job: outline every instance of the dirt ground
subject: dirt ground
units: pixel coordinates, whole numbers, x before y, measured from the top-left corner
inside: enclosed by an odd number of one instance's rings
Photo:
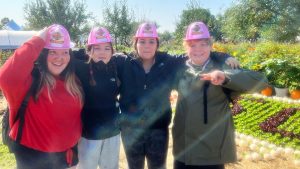
[[[264,160],[252,161],[240,154],[244,154],[248,152],[248,149],[237,146],[239,160],[238,162],[234,164],[230,164],[226,165],[226,169],[298,169],[300,168],[299,164],[297,167],[294,163],[294,156],[292,155],[283,155],[274,159],[270,160]],[[169,144],[168,154],[167,161],[167,169],[172,169],[173,167],[172,145],[172,139],[170,139]],[[127,169],[127,163],[124,151],[122,146],[121,145],[120,162],[120,169]],[[2,110],[4,110],[6,106],[6,101],[0,95],[0,115],[2,112]],[[170,138],[172,138],[171,135]]]
[[[241,159],[236,163],[234,164],[230,164],[226,165],[226,169],[299,169],[300,167],[295,165],[293,161],[294,161],[293,156],[286,156],[288,157],[282,156],[284,157],[279,157],[272,160],[267,161],[265,160],[257,161],[253,161],[245,159],[245,157]],[[173,169],[173,164],[172,145],[172,139],[170,139],[168,152],[167,161],[167,169]],[[121,148],[120,161],[120,169],[127,169],[127,163],[123,148],[122,146]],[[243,154],[247,152],[248,150],[237,146],[238,154]],[[146,166],[145,169],[147,168]]]

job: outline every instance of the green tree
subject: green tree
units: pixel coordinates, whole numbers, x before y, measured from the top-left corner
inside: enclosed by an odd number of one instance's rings
[[[4,25],[5,25],[11,20],[9,18],[5,17],[1,19],[0,24],[0,29],[2,29]]]
[[[238,0],[237,3],[228,9],[226,11],[222,19],[222,31],[227,39],[234,41],[256,41],[259,39],[266,39],[278,41],[293,41],[299,33],[300,21],[299,22],[300,10],[300,0],[292,0],[288,1],[282,0]]]
[[[114,38],[115,42],[115,46],[121,45],[130,46],[130,40],[134,30],[134,25],[135,25],[133,14],[131,14],[129,9],[127,5],[127,1],[123,0],[118,0],[120,1],[116,1],[112,4],[107,3],[107,7],[105,7],[105,9],[103,13],[104,21],[106,21],[102,24],[108,29]]]
[[[218,22],[215,17],[216,16],[212,15],[208,9],[201,8],[201,5],[195,1],[190,1],[187,6],[187,9],[183,11],[180,17],[179,21],[176,25],[175,36],[177,41],[180,42],[181,42],[185,34],[187,26],[191,23],[197,21],[201,21],[205,23],[209,28],[211,35],[217,40],[219,40],[221,37],[220,26],[219,28]]]
[[[89,28],[87,24],[88,20],[93,16],[86,12],[86,5],[84,1],[80,1],[76,0],[72,1],[74,3],[71,3],[71,0],[36,0],[26,3],[24,8],[25,16],[26,22],[27,20],[26,27],[28,29],[41,29],[54,23],[60,24],[66,27],[70,34],[73,40],[78,40],[80,35],[89,31]]]
[[[272,1],[271,0],[272,4],[268,6],[264,4],[266,8],[268,8],[273,14],[273,18],[271,24],[266,24],[262,27],[261,36],[264,39],[283,42],[293,42],[296,40],[295,37],[300,34],[300,1],[298,0],[292,0],[286,1],[282,0],[278,0],[276,1]]]
[[[170,42],[173,38],[173,34],[172,33],[168,31],[164,31],[163,33],[159,33],[160,41],[161,44],[169,44]]]

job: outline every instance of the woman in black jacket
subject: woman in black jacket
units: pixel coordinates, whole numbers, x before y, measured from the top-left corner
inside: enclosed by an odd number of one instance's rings
[[[120,126],[122,131],[121,135],[128,163],[130,169],[140,169],[144,167],[145,157],[147,160],[149,168],[165,168],[168,142],[168,128],[171,118],[171,108],[169,98],[173,85],[173,81],[176,76],[177,70],[183,67],[187,58],[185,55],[172,56],[166,53],[158,52],[159,43],[158,36],[155,25],[150,23],[145,23],[140,25],[134,38],[134,45],[135,51],[129,54],[124,55],[116,54],[112,56],[110,62],[114,62],[116,67],[112,68],[110,72],[115,71],[116,80],[120,79],[120,103],[121,113]],[[82,74],[83,85],[91,80],[87,78],[92,76],[90,71],[82,71],[78,70],[78,74]],[[220,53],[217,57],[221,62],[227,61],[232,58],[228,55]],[[96,97],[86,96],[86,103],[91,102],[87,99],[91,99],[101,105]],[[94,73],[94,78],[97,77],[100,84],[102,78]],[[110,102],[118,105],[117,98]],[[116,97],[118,95],[112,91],[107,90],[106,93],[113,92]],[[79,52],[75,52],[76,55],[82,58]],[[237,63],[231,60],[228,64]],[[106,122],[104,118],[102,123]],[[85,126],[85,122],[82,124]]]
[[[148,168],[153,169],[166,168],[165,164],[166,160],[169,136],[168,131],[168,126],[170,123],[172,111],[169,98],[177,72],[185,63],[186,59],[186,55],[172,56],[166,53],[158,52],[159,42],[158,36],[155,25],[150,23],[142,23],[139,27],[134,38],[134,47],[135,51],[127,56],[122,66],[122,72],[119,73],[121,82],[120,93],[120,104],[122,120],[121,123],[121,135],[128,163],[130,169],[140,169],[144,168],[145,157],[147,160]],[[223,62],[230,56],[219,52],[216,58]]]
[[[87,169],[96,169],[97,167],[111,169],[118,169],[120,144],[120,130],[117,122],[119,114],[118,98],[120,82],[117,75],[116,57],[112,57],[113,53],[112,41],[109,32],[104,27],[96,27],[91,30],[87,43],[88,62],[81,61],[77,61],[76,72],[81,82],[85,95],[85,103],[83,107],[82,116],[83,127],[82,136],[78,146],[79,154],[79,163],[78,168]],[[82,53],[77,53],[82,59]]]

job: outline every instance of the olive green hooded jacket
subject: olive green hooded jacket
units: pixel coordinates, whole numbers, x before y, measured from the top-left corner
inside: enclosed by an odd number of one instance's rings
[[[231,69],[225,65],[221,65],[210,59],[205,67],[192,65],[187,60],[186,67],[178,75],[176,83],[178,94],[178,98],[175,116],[174,119],[172,132],[173,140],[173,151],[174,159],[184,163],[187,165],[212,165],[228,163],[236,161],[236,149],[234,137],[234,128],[233,119],[231,114],[231,110],[229,106],[230,102],[226,96],[222,88],[228,88],[231,92],[231,96],[237,96],[242,93],[259,91],[268,86],[266,78],[260,73],[252,71],[240,69]],[[205,117],[204,108],[204,84],[205,82],[199,79],[199,75],[217,69],[221,69],[225,72],[227,79],[225,84],[221,86],[216,86],[210,83],[207,90],[207,117]]]

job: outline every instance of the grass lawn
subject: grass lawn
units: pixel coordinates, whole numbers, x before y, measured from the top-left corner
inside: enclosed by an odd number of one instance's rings
[[[2,141],[2,137],[1,136],[0,145],[0,169],[11,169],[16,167],[16,164],[14,156],[11,152],[10,154],[6,145],[3,145]]]
[[[3,142],[0,142],[0,169],[11,169],[16,167],[15,159],[13,155],[14,154],[8,153],[8,150],[6,146],[1,143]]]

